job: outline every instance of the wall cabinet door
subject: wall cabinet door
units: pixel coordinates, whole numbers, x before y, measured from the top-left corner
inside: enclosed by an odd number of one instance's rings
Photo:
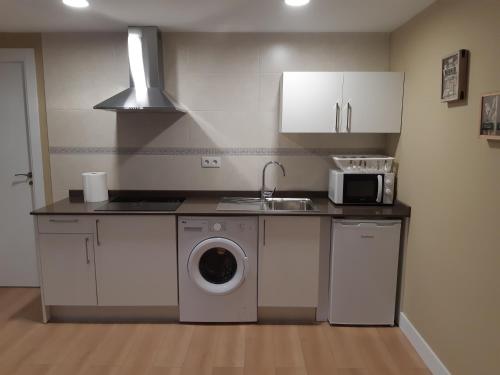
[[[401,129],[404,77],[404,73],[388,72],[344,72],[342,120],[342,132],[353,133],[399,133]]]
[[[39,234],[39,252],[42,280],[42,287],[45,305],[97,305],[95,270],[93,236],[89,234]]]
[[[260,217],[259,228],[259,267],[258,280],[259,288],[258,305],[262,307],[318,307],[318,301],[320,238],[320,217],[275,216],[273,217]]]
[[[174,216],[142,216],[130,215],[128,216],[101,216],[96,219],[96,233],[95,238],[97,287],[100,306],[174,306],[178,304],[177,295],[176,223]]]
[[[332,72],[285,72],[282,77],[281,116],[281,126],[280,131],[283,133],[327,133],[336,132],[340,125],[340,108],[342,104],[342,73]]]

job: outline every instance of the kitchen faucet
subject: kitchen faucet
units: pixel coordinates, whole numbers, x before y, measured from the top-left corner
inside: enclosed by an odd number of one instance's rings
[[[262,199],[263,200],[266,198],[271,198],[276,188],[273,190],[266,190],[265,185],[265,173],[268,166],[273,164],[279,166],[283,172],[283,176],[286,176],[286,174],[284,166],[280,163],[276,161],[271,161],[267,163],[266,163],[263,169],[262,174],[261,200]]]

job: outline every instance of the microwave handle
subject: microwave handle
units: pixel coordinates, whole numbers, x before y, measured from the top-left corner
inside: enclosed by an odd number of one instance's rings
[[[382,199],[383,189],[383,176],[381,175],[377,175],[378,183],[378,191],[376,201],[377,203],[381,203]]]

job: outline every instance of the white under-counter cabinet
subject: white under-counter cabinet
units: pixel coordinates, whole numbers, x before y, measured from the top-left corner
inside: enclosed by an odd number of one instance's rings
[[[94,305],[103,306],[178,306],[177,274],[176,223],[175,216],[151,215],[94,215],[66,216],[38,216],[38,247],[44,305],[49,306],[63,305],[82,306]]]
[[[177,274],[176,226],[175,216],[147,215],[102,215],[95,218],[95,251],[98,301],[100,306],[174,306],[178,305]]]
[[[319,290],[320,236],[321,228],[320,217],[282,216],[260,216],[259,221],[259,244],[258,303],[259,307],[317,307]]]
[[[37,220],[38,234],[38,246],[41,277],[42,293],[45,305],[77,305],[81,306],[97,304],[94,247],[91,221],[87,217],[63,215],[59,216],[39,216]]]
[[[280,132],[285,133],[399,133],[401,129],[401,122],[403,105],[404,73],[396,72],[284,72],[281,83],[281,111]]]
[[[97,304],[95,267],[94,258],[93,236],[89,234],[39,234],[40,265],[43,283],[44,304],[49,305],[77,305],[81,306]]]

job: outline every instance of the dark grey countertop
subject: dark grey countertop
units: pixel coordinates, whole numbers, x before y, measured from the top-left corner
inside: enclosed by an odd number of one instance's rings
[[[189,196],[187,192],[185,200],[176,211],[156,211],[152,212],[136,211],[94,211],[107,202],[91,203],[86,203],[79,197],[66,198],[32,212],[33,215],[167,215],[188,216],[192,215],[211,216],[260,216],[264,215],[285,216],[321,216],[344,217],[385,218],[402,218],[409,217],[411,212],[411,208],[401,202],[397,202],[391,206],[341,206],[333,204],[329,199],[316,192],[311,194],[303,193],[295,196],[310,196],[318,211],[299,212],[269,211],[219,211],[216,209],[221,196],[213,193],[198,193],[194,196]],[[224,196],[235,196],[234,192],[227,192]]]

